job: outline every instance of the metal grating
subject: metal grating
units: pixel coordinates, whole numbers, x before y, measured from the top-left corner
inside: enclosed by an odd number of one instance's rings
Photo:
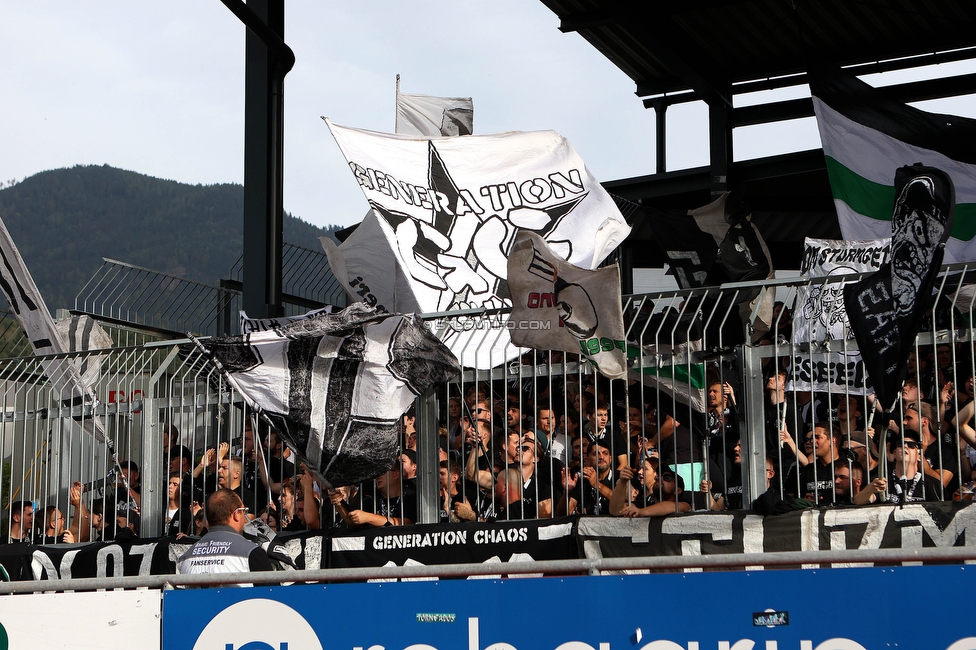
[[[327,305],[346,306],[345,293],[341,285],[332,272],[325,253],[286,243],[282,247],[282,290],[286,307],[286,315],[297,315],[310,309]],[[231,281],[223,283],[229,287],[240,288],[243,278],[243,255],[230,270]],[[295,308],[302,308],[298,311],[287,311]]]
[[[92,315],[117,326],[130,337],[135,330],[155,340],[172,338],[190,332],[198,335],[215,336],[237,333],[239,328],[238,314],[241,309],[243,256],[231,270],[231,280],[222,280],[220,288],[104,257],[101,266],[75,298],[74,310]],[[342,306],[346,304],[344,291],[332,273],[324,253],[285,243],[283,250],[283,284],[285,316],[298,315],[329,304]]]
[[[188,280],[104,257],[103,264],[75,298],[75,310],[120,323],[128,323],[157,330],[162,334],[176,334],[189,331],[202,335],[216,335],[230,332],[229,325],[223,319],[235,296],[235,292]]]

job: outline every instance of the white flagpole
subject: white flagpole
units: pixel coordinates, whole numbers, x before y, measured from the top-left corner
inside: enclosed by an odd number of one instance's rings
[[[400,74],[396,74],[396,79],[395,102],[395,124],[394,133],[399,133],[398,125],[398,118],[399,110],[398,110],[400,90]]]

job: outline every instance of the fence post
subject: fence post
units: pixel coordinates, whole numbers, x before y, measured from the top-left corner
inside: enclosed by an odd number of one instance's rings
[[[743,403],[745,418],[745,426],[740,437],[742,465],[743,508],[749,509],[753,501],[766,491],[765,472],[765,406],[764,402],[765,388],[764,384],[761,351],[760,347],[747,344],[738,346],[737,354],[740,358],[740,366],[743,370]]]
[[[440,519],[439,492],[439,438],[437,416],[437,403],[435,391],[432,387],[416,400],[416,417],[418,467],[417,482],[418,523],[438,523]]]
[[[140,534],[144,537],[157,537],[163,534],[163,522],[167,506],[168,496],[166,486],[168,486],[168,459],[162,458],[162,437],[166,425],[172,422],[160,422],[157,404],[159,392],[158,385],[170,366],[178,356],[179,350],[177,346],[173,346],[150,378],[143,399],[143,409],[141,440],[142,448],[141,469],[140,476],[143,487],[141,495],[140,520]]]

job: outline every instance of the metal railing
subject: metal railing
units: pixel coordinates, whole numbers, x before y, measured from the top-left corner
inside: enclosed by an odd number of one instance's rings
[[[624,465],[641,468],[645,456],[658,456],[657,473],[669,470],[685,484],[680,499],[661,481],[636,486],[629,498],[635,502],[672,501],[677,512],[682,500],[693,510],[710,508],[718,495],[731,507],[746,507],[766,489],[765,455],[773,456],[775,485],[784,493],[802,487],[787,480],[793,461],[765,416],[771,409],[765,369],[790,362],[787,380],[799,380],[803,368],[829,363],[830,355],[855,353],[856,345],[846,334],[829,341],[793,339],[789,313],[801,310],[806,296],[852,282],[851,277],[738,284],[706,289],[626,297],[624,309],[632,371],[628,381],[609,382],[571,353],[523,350],[507,346],[491,368],[481,368],[462,357],[463,372],[456,381],[432,390],[416,402],[416,441],[404,435],[404,448],[417,448],[418,523],[432,523],[451,515],[439,495],[440,449],[455,466],[457,492],[478,518],[499,507],[493,486],[465,467],[475,452],[475,468],[494,478],[492,465],[525,468],[527,516],[580,512],[607,514],[607,504],[579,485],[588,461],[585,447],[573,444],[575,435],[590,428],[585,404],[607,405],[611,434],[607,437],[611,468],[599,479],[612,481],[613,471]],[[81,418],[100,418],[121,459],[136,461],[141,471],[141,535],[161,535],[166,507],[165,483],[171,468],[167,448],[185,446],[189,453],[186,491],[204,495],[214,484],[217,464],[206,462],[205,450],[226,444],[232,458],[244,445],[242,399],[192,353],[184,361],[173,341],[118,347],[97,353],[0,360],[0,441],[5,465],[0,504],[8,521],[12,502],[23,500],[69,512],[68,489],[75,480],[86,486],[87,506],[114,489],[113,463],[107,448],[85,432]],[[917,360],[925,360],[930,347],[947,346],[955,390],[947,407],[959,410],[974,361],[970,265],[946,267],[938,284],[939,300],[915,346]],[[102,368],[95,390],[97,404],[65,405],[44,374],[44,360],[96,360]],[[799,446],[807,424],[839,422],[836,405],[864,393],[864,386],[846,381],[824,395],[808,419],[794,418],[790,435]],[[504,332],[504,313],[432,315],[434,330],[443,331],[474,321]],[[958,433],[953,429],[941,449],[960,451],[942,465],[962,485],[972,471]],[[481,460],[464,427],[464,417],[475,421],[480,401],[486,409],[487,434]],[[736,398],[719,399],[708,414],[708,385],[688,383],[683,377],[730,387]],[[775,298],[785,304],[764,335],[759,304]],[[938,361],[932,369],[916,363],[912,375],[919,386],[939,384]],[[517,428],[532,435],[530,457],[524,455],[525,438],[510,450],[509,416]],[[840,447],[855,447],[864,420],[843,425]],[[786,384],[791,413],[798,413],[806,403],[799,388]],[[252,477],[258,511],[267,491]],[[951,500],[955,486],[949,481],[936,497]],[[851,377],[859,374],[860,360],[849,360]],[[564,468],[577,485],[566,489]],[[841,493],[826,498],[826,502],[843,501]],[[593,428],[598,424],[599,408],[593,408]],[[712,481],[712,487],[701,491],[701,480]],[[735,445],[741,439],[739,462],[735,457]],[[665,433],[676,422],[676,433]]]
[[[319,569],[312,570],[185,575],[152,575],[65,579],[41,581],[0,582],[0,594],[83,591],[113,589],[208,587],[245,584],[264,585],[382,581],[407,581],[506,576],[606,575],[611,574],[714,570],[756,570],[800,567],[811,570],[829,566],[863,565],[867,563],[969,563],[976,559],[976,550],[972,547],[950,548],[886,549],[812,552],[744,553],[737,555],[641,557],[508,562],[502,564],[451,564]]]

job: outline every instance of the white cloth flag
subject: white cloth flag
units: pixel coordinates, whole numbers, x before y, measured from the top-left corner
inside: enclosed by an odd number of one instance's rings
[[[467,135],[473,134],[473,98],[449,98],[415,94],[403,94],[398,92],[396,104],[396,133],[432,137]]]
[[[810,352],[793,354],[787,385],[787,390],[810,390],[824,392],[849,392],[863,395],[872,392],[866,378],[861,355],[853,350],[846,352],[817,352],[818,344],[847,339],[854,340],[843,298],[843,282],[814,281],[808,288],[800,288],[797,293],[797,308],[793,316],[793,344],[797,346],[808,345]],[[831,240],[806,238],[804,244],[804,256],[801,264],[802,278],[824,278],[877,271],[890,257],[890,238],[873,240]]]
[[[352,234],[338,247],[329,237],[323,236],[320,240],[334,275],[344,288],[350,298],[392,313],[414,313],[422,311],[382,227],[374,212],[370,210]]]
[[[624,240],[630,230],[609,195],[589,172],[569,142],[552,131],[436,139],[417,138],[352,129],[327,122],[354,175],[371,206],[402,270],[419,309],[424,312],[511,306],[507,280],[507,259],[519,229],[538,233],[558,256],[581,268],[593,269]],[[501,330],[490,345],[456,330],[447,332],[444,340],[467,366],[490,367],[518,354]],[[476,358],[462,358],[463,350],[476,351]]]
[[[45,303],[4,223],[0,220],[0,286],[14,315],[26,334],[36,356],[66,353],[79,349],[75,340],[71,346],[65,344]],[[83,371],[90,379],[97,378],[98,368],[79,369],[80,362],[67,359],[50,359],[40,361],[45,373],[63,401],[72,404],[79,401],[83,406],[94,407],[98,402],[90,386],[82,375]],[[100,421],[90,416],[83,419],[83,428],[101,442],[105,440],[104,429]],[[111,339],[95,323],[91,329],[97,326],[101,334],[97,337],[100,342],[90,347],[109,347],[104,344],[106,338],[111,345]]]
[[[944,263],[976,261],[976,120],[964,117],[929,113],[888,98],[885,94],[845,71],[812,70],[810,77],[811,93],[839,223],[845,239],[853,240],[889,237],[895,197],[894,182],[897,168],[918,163],[937,168],[947,173],[953,182],[956,202],[951,236],[946,245]]]
[[[391,248],[375,213],[370,209],[354,232],[339,247],[328,237],[319,238],[334,274],[352,299],[394,313],[413,313],[422,311]],[[422,95],[405,95],[397,91],[397,133],[433,137],[467,135],[473,134],[473,103],[471,98],[447,98]]]
[[[508,278],[513,305],[509,329],[513,344],[530,348],[560,350],[583,355],[603,374],[613,380],[627,377],[627,365],[619,270],[616,264],[595,270],[581,269],[565,262],[552,252],[541,237],[532,232],[520,231],[509,257]]]

